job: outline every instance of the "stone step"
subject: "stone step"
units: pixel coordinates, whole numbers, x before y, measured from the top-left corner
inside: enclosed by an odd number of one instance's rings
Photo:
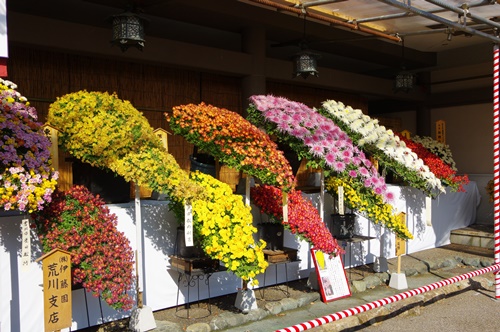
[[[457,244],[492,249],[494,249],[494,230],[493,225],[488,225],[474,224],[467,227],[460,229],[452,230],[450,234],[450,242],[453,244]]]

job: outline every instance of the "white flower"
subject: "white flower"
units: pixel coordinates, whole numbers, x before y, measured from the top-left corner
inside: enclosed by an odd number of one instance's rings
[[[357,132],[359,129],[363,124],[362,120],[360,119],[356,119],[355,121],[350,124],[350,128],[355,131]]]

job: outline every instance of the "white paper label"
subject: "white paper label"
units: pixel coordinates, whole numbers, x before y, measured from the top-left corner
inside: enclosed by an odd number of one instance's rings
[[[250,206],[250,178],[251,177],[247,176],[245,182],[245,204],[246,206]]]
[[[339,186],[338,189],[338,211],[340,215],[344,215],[344,195],[343,186]]]
[[[21,224],[22,240],[22,250],[21,254],[22,260],[22,270],[26,272],[29,268],[31,257],[31,249],[30,230],[29,219],[23,219]]]
[[[283,193],[282,203],[283,211],[283,222],[286,223],[288,222],[288,194],[284,192]]]
[[[185,218],[184,225],[185,243],[186,247],[190,247],[193,246],[193,222],[192,207],[190,204],[186,204],[185,207]]]
[[[324,194],[325,189],[324,186],[324,174],[325,173],[321,172],[320,185],[320,202],[319,211],[322,223],[323,221],[324,223],[324,199],[325,201]]]
[[[432,214],[432,198],[427,196],[425,199],[425,210],[426,222],[427,226],[432,226],[432,222],[431,218]]]

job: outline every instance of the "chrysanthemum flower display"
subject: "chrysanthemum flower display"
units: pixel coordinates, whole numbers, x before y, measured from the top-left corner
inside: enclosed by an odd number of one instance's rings
[[[298,154],[299,158],[306,158],[310,167],[323,169],[327,176],[332,173],[341,178],[350,178],[357,181],[365,187],[372,190],[374,194],[381,195],[383,200],[387,200],[385,179],[379,175],[377,171],[361,150],[354,146],[350,138],[331,120],[321,115],[302,103],[294,102],[285,98],[268,95],[259,95],[250,97],[251,103],[249,109],[249,120],[258,126],[262,126],[271,135],[275,135],[282,141],[286,143]]]
[[[196,171],[190,173],[190,178],[204,188],[206,192],[206,199],[200,199],[192,201],[193,225],[195,232],[195,238],[199,239],[204,252],[210,257],[221,261],[227,267],[228,272],[232,272],[250,285],[256,285],[258,282],[255,276],[264,272],[268,264],[264,257],[265,242],[255,243],[253,235],[257,230],[253,225],[253,220],[250,207],[245,205],[240,195],[234,195],[230,186],[206,174]],[[171,201],[171,209],[183,220],[184,201]]]
[[[259,185],[251,188],[251,195],[253,203],[260,208],[262,212],[267,214],[273,219],[282,222],[285,227],[292,233],[311,244],[314,248],[322,251],[327,254],[336,255],[344,252],[338,244],[324,224],[317,210],[309,199],[303,197],[301,191],[293,190],[288,194],[288,222],[283,222],[283,211],[281,206],[282,202],[283,192],[278,188],[267,185]]]
[[[20,93],[16,91],[17,87],[14,83],[0,79],[0,208],[7,210],[17,210],[30,213],[42,209],[44,204],[51,201],[51,196],[57,185],[58,173],[51,168],[50,141],[44,133],[41,123],[37,122],[37,112]]]
[[[128,240],[123,233],[119,232],[116,227],[117,221],[116,215],[110,213],[103,200],[94,196],[84,186],[75,186],[66,192],[55,191],[52,202],[43,210],[31,215],[37,226],[38,234],[45,252],[58,248],[71,252],[71,259],[73,278],[73,284],[80,284],[95,296],[101,296],[112,308],[120,310],[130,310],[134,302],[129,291],[134,287],[134,254]]]
[[[425,136],[413,135],[410,140],[421,144],[432,153],[436,155],[446,164],[454,171],[458,171],[456,164],[453,158],[452,152],[450,148],[447,144],[439,142],[431,137]]]
[[[129,181],[133,181],[137,184],[168,195],[183,198],[195,198],[203,192],[199,186],[190,181],[187,172],[181,169],[175,159],[167,152],[144,116],[127,101],[119,99],[116,94],[109,94],[105,92],[88,92],[84,90],[60,97],[49,106],[48,123],[59,130],[60,143],[62,147],[75,157],[94,166],[109,169]]]
[[[406,146],[391,130],[387,130],[384,126],[379,125],[377,120],[372,119],[367,115],[363,114],[361,110],[346,106],[343,103],[332,100],[323,102],[322,107],[319,111],[326,116],[334,120],[349,136],[357,146],[374,156],[378,161],[380,166],[389,169],[407,182],[412,187],[419,189],[432,196],[435,196],[444,190],[440,180],[435,176],[419,157]]]
[[[383,202],[379,196],[369,195],[364,194],[364,191],[354,190],[355,183],[351,181],[338,178],[332,176],[327,178],[325,182],[325,186],[328,191],[333,193],[338,194],[338,188],[343,187],[344,202],[346,203],[349,208],[355,210],[376,224],[381,224],[393,232],[399,237],[403,239],[411,239],[414,237],[407,228],[406,224],[402,223],[395,213],[392,206]]]
[[[423,160],[430,170],[437,178],[441,180],[444,185],[449,186],[452,190],[461,192],[465,191],[462,185],[469,183],[468,175],[458,176],[455,171],[438,156],[430,151],[422,144],[407,138],[396,132],[396,134],[406,145],[412,152],[416,153],[419,158]]]
[[[183,136],[201,150],[213,156],[227,166],[244,172],[259,179],[264,183],[277,186],[288,192],[296,183],[290,166],[282,151],[278,150],[276,143],[272,141],[268,135],[260,130],[238,114],[229,110],[202,103],[197,105],[191,104],[174,107],[172,116],[166,114],[171,130],[175,133]]]

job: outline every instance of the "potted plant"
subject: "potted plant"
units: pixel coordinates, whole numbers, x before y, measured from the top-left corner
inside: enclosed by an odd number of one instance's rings
[[[439,156],[430,150],[421,142],[425,142],[425,144],[435,151],[441,151],[444,149],[439,149],[437,144],[432,144],[429,139],[424,140],[419,137],[416,139],[409,139],[396,132],[396,134],[404,144],[405,143],[408,148],[418,156],[435,176],[440,179],[443,185],[450,187],[453,192],[461,192],[465,191],[462,185],[469,183],[468,175],[460,176],[456,174],[457,170],[453,168],[454,162],[449,156],[450,152],[446,153],[448,164]]]
[[[264,272],[268,265],[264,258],[263,249],[266,243],[262,241],[255,243],[253,235],[258,230],[254,227],[250,207],[243,203],[241,196],[233,194],[231,187],[207,174],[196,171],[190,174],[191,179],[203,187],[207,194],[206,199],[191,200],[193,215],[193,226],[195,238],[200,244],[204,251],[210,258],[218,260],[226,266],[228,272],[232,272],[250,285],[254,285],[258,283],[256,275]],[[184,219],[184,205],[188,202],[174,199],[170,203],[171,208],[181,224]]]
[[[50,141],[44,133],[41,123],[37,122],[37,112],[21,94],[16,91],[17,87],[14,83],[0,79],[0,154],[1,158],[0,169],[0,208],[7,211],[16,210],[29,213],[42,209],[45,203],[50,202],[52,194],[57,184],[58,174],[51,168]]]
[[[399,237],[403,239],[411,239],[414,237],[403,222],[396,216],[393,208],[390,204],[386,203],[379,197],[364,188],[356,190],[354,186],[359,185],[353,181],[346,180],[332,176],[326,179],[325,184],[326,190],[335,197],[338,193],[338,188],[343,187],[344,194],[343,192],[344,201],[349,208],[357,211],[375,224],[380,224],[393,232]],[[390,197],[393,193],[389,193]]]
[[[49,106],[48,123],[59,130],[60,145],[74,157],[93,166],[109,170],[129,181],[166,195],[190,199],[202,195],[202,189],[189,180],[187,172],[181,169],[173,156],[167,152],[144,116],[127,101],[119,99],[117,95],[113,93],[90,91],[83,90],[60,97]]]
[[[31,215],[36,225],[38,234],[45,253],[57,248],[70,252],[72,269],[73,285],[81,285],[95,296],[101,296],[110,307],[119,310],[130,310],[134,302],[130,294],[134,283],[133,269],[134,265],[134,254],[128,240],[123,233],[119,232],[116,227],[117,217],[110,213],[103,200],[95,196],[84,186],[74,186],[66,192],[56,191],[51,202],[42,210]]]
[[[316,169],[322,169],[327,177],[330,173],[343,178],[351,178],[362,186],[372,189],[375,194],[381,195],[385,201],[386,188],[385,182],[362,151],[355,146],[349,138],[334,122],[301,103],[291,101],[285,98],[268,95],[257,95],[250,98],[251,103],[248,110],[248,119],[254,124],[264,128],[268,134],[276,136],[281,142],[285,142],[298,154],[299,158],[307,160],[307,166]]]
[[[409,185],[420,190],[433,197],[444,191],[441,181],[436,177],[418,156],[410,150],[392,130],[388,130],[383,126],[379,125],[377,119],[372,119],[361,111],[333,100],[324,101],[319,111],[320,113],[334,121],[349,137],[358,147],[368,153],[377,160],[381,168],[392,172]]]
[[[222,163],[229,167],[239,170],[258,179],[263,183],[281,187],[284,191],[288,191],[295,186],[295,178],[289,163],[282,152],[267,134],[249,122],[237,113],[200,102],[198,105],[191,104],[174,107],[171,115],[165,114],[173,132],[186,138],[188,142],[192,143],[200,150],[213,156]]]

